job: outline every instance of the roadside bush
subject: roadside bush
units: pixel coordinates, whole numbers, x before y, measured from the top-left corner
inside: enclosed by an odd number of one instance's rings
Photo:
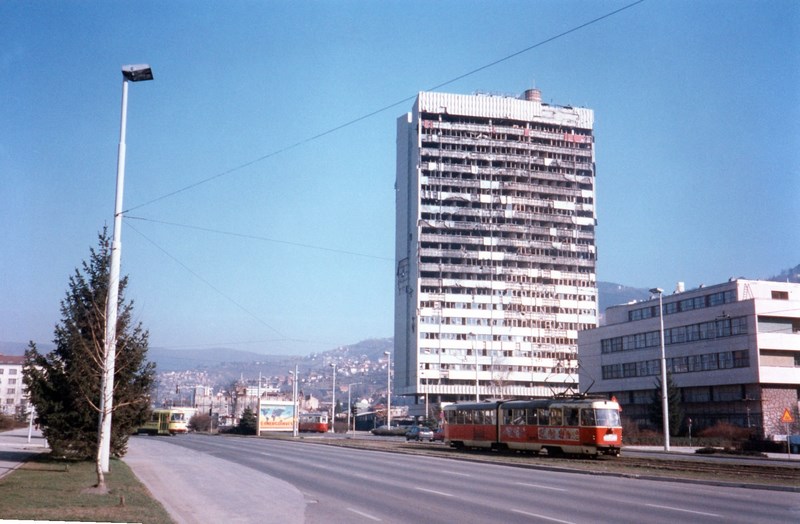
[[[719,422],[713,426],[704,429],[698,432],[698,436],[704,438],[724,438],[732,441],[737,440],[745,440],[749,438],[750,432],[749,428],[744,428],[723,422]]]
[[[188,423],[188,427],[190,431],[201,432],[208,432],[211,430],[212,418],[206,413],[197,413],[191,417]]]
[[[13,417],[8,416],[4,415],[0,415],[0,431],[9,430],[18,427]]]
[[[624,445],[643,445],[650,446],[663,444],[663,434],[646,427],[641,427],[634,421],[627,417],[621,417],[623,440]]]
[[[717,446],[728,448],[732,448],[741,449],[745,441],[749,439],[751,435],[751,430],[723,422],[719,422],[713,426],[704,429],[698,432],[698,437],[708,441],[715,442]]]

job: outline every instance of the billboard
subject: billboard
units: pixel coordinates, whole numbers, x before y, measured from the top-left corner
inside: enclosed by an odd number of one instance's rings
[[[294,407],[292,401],[281,401],[266,399],[261,399],[258,412],[258,425],[260,432],[269,431],[293,431]]]

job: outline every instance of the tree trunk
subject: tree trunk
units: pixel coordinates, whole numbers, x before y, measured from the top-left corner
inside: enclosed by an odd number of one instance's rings
[[[100,413],[99,420],[100,420],[98,430],[98,444],[95,459],[95,463],[97,478],[97,483],[95,486],[97,492],[104,493],[108,493],[101,461],[102,448],[101,444],[103,440],[103,413]]]

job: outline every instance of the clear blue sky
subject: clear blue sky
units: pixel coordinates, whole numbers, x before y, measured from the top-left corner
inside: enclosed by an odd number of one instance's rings
[[[3,40],[0,68],[0,340],[51,342],[70,275],[87,257],[103,224],[112,225],[123,64],[150,63],[156,81],[130,85],[125,203],[129,218],[123,223],[122,271],[130,277],[129,295],[155,346],[172,348],[221,346],[267,353],[309,353],[393,333],[395,120],[413,105],[409,100],[316,140],[306,140],[543,41],[631,3],[623,1],[170,2],[0,1]],[[764,279],[800,262],[800,5],[793,1],[648,1],[445,86],[441,91],[519,93],[536,85],[547,102],[593,107],[596,116],[599,279],[638,287],[713,284],[735,276]],[[165,198],[161,197],[212,177],[217,178]]]

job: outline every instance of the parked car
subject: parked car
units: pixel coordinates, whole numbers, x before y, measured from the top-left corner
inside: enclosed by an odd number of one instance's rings
[[[401,436],[406,435],[407,427],[395,425],[390,426],[384,425],[378,427],[371,430],[371,434],[379,436]]]
[[[407,431],[405,435],[407,441],[412,440],[420,441],[427,440],[432,442],[434,438],[434,433],[431,429],[424,426],[414,426]]]
[[[436,441],[444,441],[444,432],[443,428],[439,428],[434,431],[433,436],[433,440]]]

